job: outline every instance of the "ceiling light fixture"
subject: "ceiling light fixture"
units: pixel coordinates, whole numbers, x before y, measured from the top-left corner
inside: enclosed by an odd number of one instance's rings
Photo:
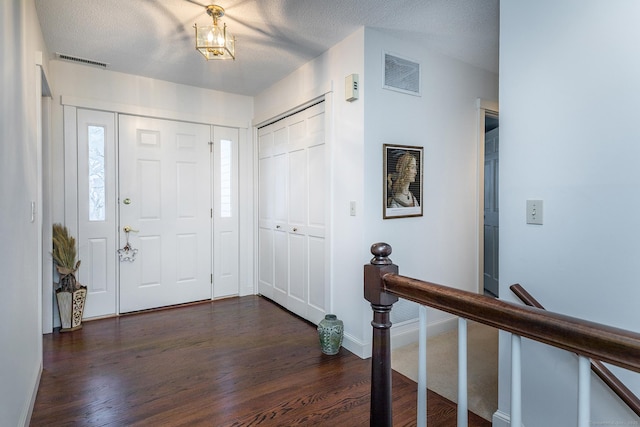
[[[196,48],[207,60],[216,59],[235,59],[235,37],[228,32],[226,24],[220,27],[218,21],[224,14],[224,9],[216,5],[210,5],[206,7],[207,14],[212,17],[214,25],[198,27],[196,23],[194,26],[196,33]]]

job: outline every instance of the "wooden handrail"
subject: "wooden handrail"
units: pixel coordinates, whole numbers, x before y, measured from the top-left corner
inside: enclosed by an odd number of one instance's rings
[[[390,342],[390,313],[393,305],[400,297],[521,336],[594,359],[610,363],[640,373],[640,334],[633,332],[531,307],[520,305],[473,293],[399,275],[398,268],[389,258],[391,246],[385,243],[377,243],[371,246],[371,252],[374,256],[370,263],[364,266],[364,296],[371,304],[374,314],[373,322],[371,406],[370,426],[392,426]]]
[[[605,366],[599,360],[591,360],[591,369],[611,389],[632,410],[640,417],[640,399]],[[510,288],[514,294],[523,301],[526,305],[545,310],[545,308],[529,293],[519,284],[510,285]]]
[[[522,306],[482,295],[410,278],[395,274],[387,274],[382,277],[384,291],[390,294],[417,302],[455,315],[491,326],[559,348],[616,365],[640,373],[640,334],[532,307]]]

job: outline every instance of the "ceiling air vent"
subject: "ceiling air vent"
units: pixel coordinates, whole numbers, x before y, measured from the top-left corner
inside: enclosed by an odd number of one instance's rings
[[[420,95],[420,63],[385,52],[383,54],[384,67],[383,88],[401,92],[412,95]]]
[[[108,63],[101,62],[94,60],[83,58],[73,56],[65,54],[59,53],[55,53],[59,59],[74,62],[98,67],[107,69]]]

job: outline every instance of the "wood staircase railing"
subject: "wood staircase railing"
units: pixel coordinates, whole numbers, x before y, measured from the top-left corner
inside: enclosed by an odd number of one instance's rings
[[[389,258],[391,247],[385,243],[377,243],[371,246],[371,252],[374,256],[370,263],[364,266],[364,296],[371,304],[373,316],[372,368],[370,426],[392,427],[392,404],[390,323],[390,313],[393,305],[399,297],[509,332],[518,337],[524,337],[575,353],[581,356],[602,361],[640,373],[640,334],[536,308],[519,305],[473,293],[398,275],[398,268]]]
[[[627,387],[601,362],[597,360],[591,360],[591,369],[623,402],[640,417],[640,401],[636,395]],[[534,307],[545,310],[543,306],[529,293],[519,284],[515,284],[510,286],[511,291],[528,306]]]

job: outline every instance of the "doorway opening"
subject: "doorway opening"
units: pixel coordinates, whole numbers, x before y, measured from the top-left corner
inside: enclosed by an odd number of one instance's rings
[[[484,170],[483,239],[483,293],[488,296],[499,297],[499,291],[499,120],[497,112],[485,111],[484,124]]]

